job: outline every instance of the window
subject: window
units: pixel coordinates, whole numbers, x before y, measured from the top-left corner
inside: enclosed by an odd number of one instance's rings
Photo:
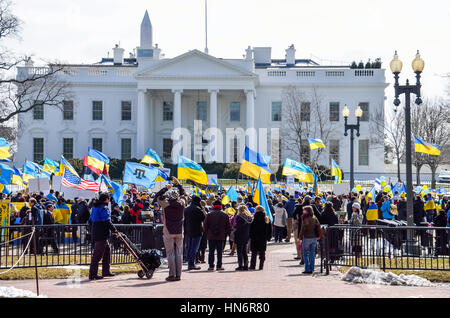
[[[361,121],[369,121],[370,115],[369,107],[369,103],[367,102],[361,102],[363,103],[359,103],[359,105],[363,111],[363,116],[361,117]]]
[[[93,138],[92,146],[93,148],[94,149],[100,152],[104,151],[102,149],[102,142],[103,142],[102,138]]]
[[[197,102],[197,120],[207,121],[207,103],[205,102]]]
[[[42,138],[34,138],[33,141],[33,158],[34,162],[40,162],[44,160],[44,139]]]
[[[301,103],[301,121],[310,121],[310,103],[308,102],[303,102],[305,103]]]
[[[309,142],[306,138],[305,140],[301,140],[301,162],[304,163],[309,163],[310,161],[310,147]]]
[[[122,101],[121,106],[121,113],[122,121],[131,121],[132,117],[132,106],[130,101]]]
[[[171,139],[163,139],[163,158],[166,159],[170,159],[171,157],[173,145],[173,140]]]
[[[369,140],[359,140],[359,165],[362,166],[369,166]]]
[[[330,121],[339,121],[340,119],[340,104],[337,102],[331,102],[330,105]]]
[[[63,141],[63,156],[67,159],[72,159],[73,157],[73,138],[64,138]]]
[[[233,156],[233,163],[238,163],[239,161],[238,155],[239,151],[238,142],[238,137],[235,137],[233,140],[232,152]]]
[[[121,156],[122,160],[127,160],[131,159],[131,139],[127,138],[123,138],[125,139],[121,139]]]
[[[282,111],[282,103],[280,102],[272,102],[272,121],[276,122],[280,122],[282,119],[281,115]]]
[[[173,121],[173,103],[171,102],[163,102],[163,121]]]
[[[329,162],[330,166],[332,163],[332,159],[334,159],[337,164],[339,164],[339,140],[330,140],[329,143]]]
[[[93,101],[93,120],[95,121],[99,121],[103,120],[103,102],[101,101]]]
[[[35,105],[33,109],[33,119],[36,120],[44,120],[44,105],[42,101],[35,101]]]
[[[230,107],[230,121],[240,121],[240,102],[231,102]]]
[[[73,101],[63,101],[63,120],[73,120],[74,118],[74,105]]]

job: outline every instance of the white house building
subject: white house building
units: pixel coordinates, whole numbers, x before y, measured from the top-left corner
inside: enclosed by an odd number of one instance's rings
[[[361,123],[361,136],[355,140],[355,173],[384,172],[384,146],[372,143],[374,131],[370,126],[371,115],[384,110],[386,81],[384,69],[352,69],[348,66],[323,66],[309,59],[297,59],[294,45],[287,48],[285,59],[273,59],[271,47],[248,47],[243,59],[225,59],[215,57],[195,49],[173,58],[163,58],[159,46],[153,44],[153,30],[147,11],[141,27],[141,42],[135,53],[124,59],[125,50],[117,46],[113,50],[113,58],[103,58],[101,62],[92,64],[66,64],[58,76],[63,80],[70,83],[73,98],[64,102],[62,110],[50,107],[36,107],[33,112],[19,115],[22,124],[18,142],[19,148],[14,160],[20,165],[25,159],[39,161],[46,157],[58,160],[61,154],[68,158],[83,158],[87,153],[88,146],[94,147],[112,158],[125,159],[143,157],[147,149],[151,148],[158,152],[164,161],[171,161],[171,154],[174,143],[172,133],[176,128],[185,128],[180,137],[190,140],[189,151],[182,153],[197,161],[201,161],[201,146],[207,144],[208,138],[201,134],[208,128],[219,128],[224,138],[216,144],[220,149],[215,155],[214,160],[220,162],[240,161],[243,157],[244,143],[261,152],[271,154],[273,163],[282,163],[285,157],[296,159],[286,140],[289,136],[286,131],[287,121],[283,98],[287,88],[292,87],[309,92],[313,89],[320,94],[322,114],[334,131],[324,140],[328,149],[322,153],[319,163],[329,165],[333,156],[345,172],[349,172],[350,138],[344,136],[344,120],[341,113],[346,104],[352,110],[349,122],[356,121],[353,112],[359,104],[363,109],[364,113]],[[46,70],[42,68],[27,65],[18,69],[18,78]],[[243,140],[234,136],[240,127],[243,131],[254,128],[257,135]],[[307,103],[298,106],[304,112],[313,111]],[[309,125],[314,127],[313,116],[306,115],[305,121],[310,120]],[[312,132],[309,138],[321,138]]]

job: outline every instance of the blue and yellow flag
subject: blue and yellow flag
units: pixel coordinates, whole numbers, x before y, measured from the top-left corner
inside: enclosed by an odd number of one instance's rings
[[[8,195],[12,194],[11,193],[11,192],[6,186],[6,185],[0,183],[0,193]]]
[[[378,206],[374,203],[372,203],[369,207],[366,213],[366,217],[367,221],[374,221],[378,220]]]
[[[440,155],[440,146],[436,144],[432,144],[424,141],[416,137],[414,137],[415,145],[415,152],[419,153],[423,153],[431,155]]]
[[[125,171],[123,181],[123,183],[138,185],[142,186],[148,189],[152,189],[155,185],[156,179],[159,175],[159,171],[156,167],[142,165],[137,163],[127,162],[125,167]]]
[[[429,197],[424,206],[424,210],[426,211],[431,210],[435,210],[436,208],[435,202],[434,201],[432,197]]]
[[[7,139],[1,138],[0,139],[0,159],[6,159],[10,157],[11,157],[10,150],[10,145],[8,141],[5,140]]]
[[[70,222],[70,218],[71,210],[69,206],[65,203],[61,202],[60,204],[56,204],[52,213],[53,213],[54,218],[56,214],[60,214],[61,215],[61,219],[57,221],[55,217],[55,222],[57,222],[61,224],[69,224]]]
[[[235,189],[231,186],[222,200],[222,204],[225,205],[231,202],[232,201],[237,201],[239,195]]]
[[[72,166],[64,157],[65,156],[61,156],[60,162],[60,166],[58,175],[63,175],[64,171],[64,169],[68,169],[68,170],[79,178],[80,178],[78,174],[74,168]]]
[[[261,178],[259,178],[257,184],[255,191],[254,202],[263,207],[271,223],[273,223],[273,217],[269,207],[268,202],[266,196]]]
[[[309,143],[310,145],[310,149],[313,150],[317,149],[322,148],[326,149],[326,147],[321,139],[316,139],[308,138]]]
[[[43,167],[43,171],[46,171],[57,174],[59,172],[59,168],[60,164],[48,158],[45,158],[44,164]]]
[[[240,173],[248,176],[256,180],[260,177],[264,184],[270,184],[272,180],[270,180],[272,172],[269,166],[270,162],[270,156],[264,155],[250,149],[250,148],[246,147],[245,150],[244,160],[243,161],[240,168]]]
[[[166,172],[161,169],[163,168],[157,168],[158,170],[158,176],[156,180],[156,182],[163,182],[168,180],[169,178],[169,177],[166,173]]]
[[[333,158],[332,161],[332,176],[336,177],[335,178],[335,184],[340,184],[342,181],[342,172],[338,165],[337,164]]]
[[[18,185],[23,187],[24,186],[22,173],[14,166],[13,168],[14,172],[11,180],[11,184]]]
[[[0,183],[5,185],[9,185],[11,182],[12,178],[14,174],[14,170],[10,167],[4,164],[0,164]]]
[[[22,172],[22,179],[24,183],[29,183],[27,182],[31,179],[39,178],[43,178],[45,177],[50,178],[51,174],[48,173],[43,171],[43,167],[38,164],[31,161],[25,161],[27,162],[23,165]]]
[[[107,187],[109,192],[111,193],[113,198],[116,203],[121,207],[124,202],[123,189],[122,185],[110,180],[107,176],[103,175],[102,174],[102,178],[105,183],[106,187]]]
[[[158,154],[152,149],[148,149],[147,153],[146,154],[143,158],[141,162],[146,164],[153,165],[153,164],[158,165],[162,168],[164,168],[164,166]]]
[[[248,195],[252,195],[253,196],[254,194],[253,189],[250,183],[250,181],[248,181],[247,192]]]
[[[221,193],[223,190],[222,183],[220,183],[219,189],[219,193]]]
[[[308,183],[314,183],[315,181],[315,175],[313,171],[310,167],[296,161],[290,159],[286,159],[284,163],[284,165],[282,175],[285,176],[291,176],[297,179],[301,182]]]
[[[200,165],[193,161],[183,156],[179,156],[178,165],[178,179],[183,180],[187,180],[193,183],[201,188],[205,188],[208,184],[208,179],[206,173]]]

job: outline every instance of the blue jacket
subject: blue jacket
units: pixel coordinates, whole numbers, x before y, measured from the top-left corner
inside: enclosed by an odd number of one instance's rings
[[[383,219],[390,220],[394,219],[394,217],[393,215],[388,212],[390,212],[391,204],[390,200],[384,201],[380,209],[383,215]]]
[[[111,214],[109,210],[106,205],[101,205],[103,206],[93,207],[92,209],[90,219],[93,222],[103,222],[111,220]]]
[[[294,213],[296,202],[294,199],[290,199],[287,203],[286,201],[285,208],[286,210],[289,218],[292,218]]]

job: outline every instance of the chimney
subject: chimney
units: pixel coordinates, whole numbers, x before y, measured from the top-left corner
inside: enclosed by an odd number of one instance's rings
[[[253,60],[253,51],[251,47],[252,46],[248,46],[248,48],[246,50],[246,57],[245,59],[249,61]]]
[[[32,57],[28,57],[25,61],[25,67],[33,67],[34,65],[34,61],[30,58]]]
[[[296,50],[293,44],[286,50],[286,62],[287,66],[293,66],[296,64],[295,59],[296,59],[295,56]]]
[[[114,65],[122,65],[123,63],[124,58],[124,54],[125,50],[124,49],[119,47],[120,46],[116,44],[115,48],[113,48],[114,61]]]

